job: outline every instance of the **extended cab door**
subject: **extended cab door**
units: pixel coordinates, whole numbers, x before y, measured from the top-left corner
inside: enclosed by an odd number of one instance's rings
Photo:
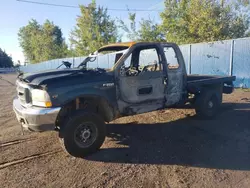
[[[185,89],[184,89],[186,74],[186,70],[182,54],[178,46],[174,44],[168,43],[170,44],[163,44],[162,47],[164,54],[164,64],[166,68],[167,74],[166,84],[166,88],[167,90],[165,95],[166,97],[166,104],[165,102],[166,107],[174,105],[180,102],[181,102]]]
[[[117,82],[117,101],[120,112],[126,115],[143,113],[154,110],[164,108],[164,89],[165,91],[164,79],[165,75],[164,75],[162,63],[161,51],[160,45],[146,45],[140,44],[136,44],[131,48],[126,57],[121,63],[121,65],[118,69]]]

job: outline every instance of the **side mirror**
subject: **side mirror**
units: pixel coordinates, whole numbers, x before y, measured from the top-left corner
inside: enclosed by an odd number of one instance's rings
[[[71,68],[72,63],[71,65],[71,63],[67,61],[63,61],[63,63],[66,67],[67,68]]]
[[[98,51],[96,51],[91,53],[87,56],[93,56],[98,54]]]

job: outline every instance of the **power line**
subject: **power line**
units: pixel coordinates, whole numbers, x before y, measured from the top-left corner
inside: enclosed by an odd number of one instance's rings
[[[26,0],[17,0],[17,1],[26,3],[37,4],[41,5],[54,6],[60,7],[75,8],[79,8],[79,6],[66,5],[58,4],[47,3],[41,2],[32,1]]]
[[[157,10],[156,7],[165,1],[163,0],[164,1],[161,0],[161,1],[148,8],[149,11],[160,11],[158,12],[162,11],[164,10]],[[143,15],[145,14],[147,13],[143,13]]]
[[[52,6],[58,7],[73,8],[79,8],[79,6],[71,5],[56,4],[50,3],[40,2],[36,1],[24,0],[15,0],[17,1],[25,3],[37,4],[41,5]],[[144,12],[148,11],[149,12],[153,11],[160,12],[158,11],[162,11],[164,10],[159,10],[151,9],[153,10],[145,9],[125,9],[111,8],[107,8],[107,10],[114,11],[128,11],[126,12],[133,11],[146,11]]]

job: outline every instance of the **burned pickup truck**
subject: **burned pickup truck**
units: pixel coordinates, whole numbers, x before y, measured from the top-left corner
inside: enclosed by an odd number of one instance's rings
[[[16,82],[17,86],[17,97],[13,102],[13,107],[17,118],[24,128],[34,131],[40,131],[55,130],[59,132],[59,136],[67,152],[74,156],[83,157],[98,150],[104,142],[106,134],[106,128],[105,123],[110,122],[116,118],[153,111],[170,107],[182,107],[187,104],[191,105],[196,111],[197,115],[206,118],[211,118],[216,115],[222,102],[222,93],[233,93],[233,86],[234,76],[187,75],[184,60],[181,52],[178,46],[172,43],[158,43],[141,42],[137,43],[119,43],[105,46],[90,55],[76,68],[71,68],[46,71],[30,74],[19,75]]]

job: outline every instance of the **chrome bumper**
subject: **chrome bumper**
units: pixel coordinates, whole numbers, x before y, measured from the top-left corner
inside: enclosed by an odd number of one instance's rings
[[[41,131],[54,130],[55,128],[55,124],[57,116],[61,108],[60,107],[52,108],[48,108],[36,107],[32,106],[27,108],[22,106],[19,99],[17,99],[17,98],[13,100],[13,109],[19,122],[23,124],[21,125],[26,129],[34,131]]]

